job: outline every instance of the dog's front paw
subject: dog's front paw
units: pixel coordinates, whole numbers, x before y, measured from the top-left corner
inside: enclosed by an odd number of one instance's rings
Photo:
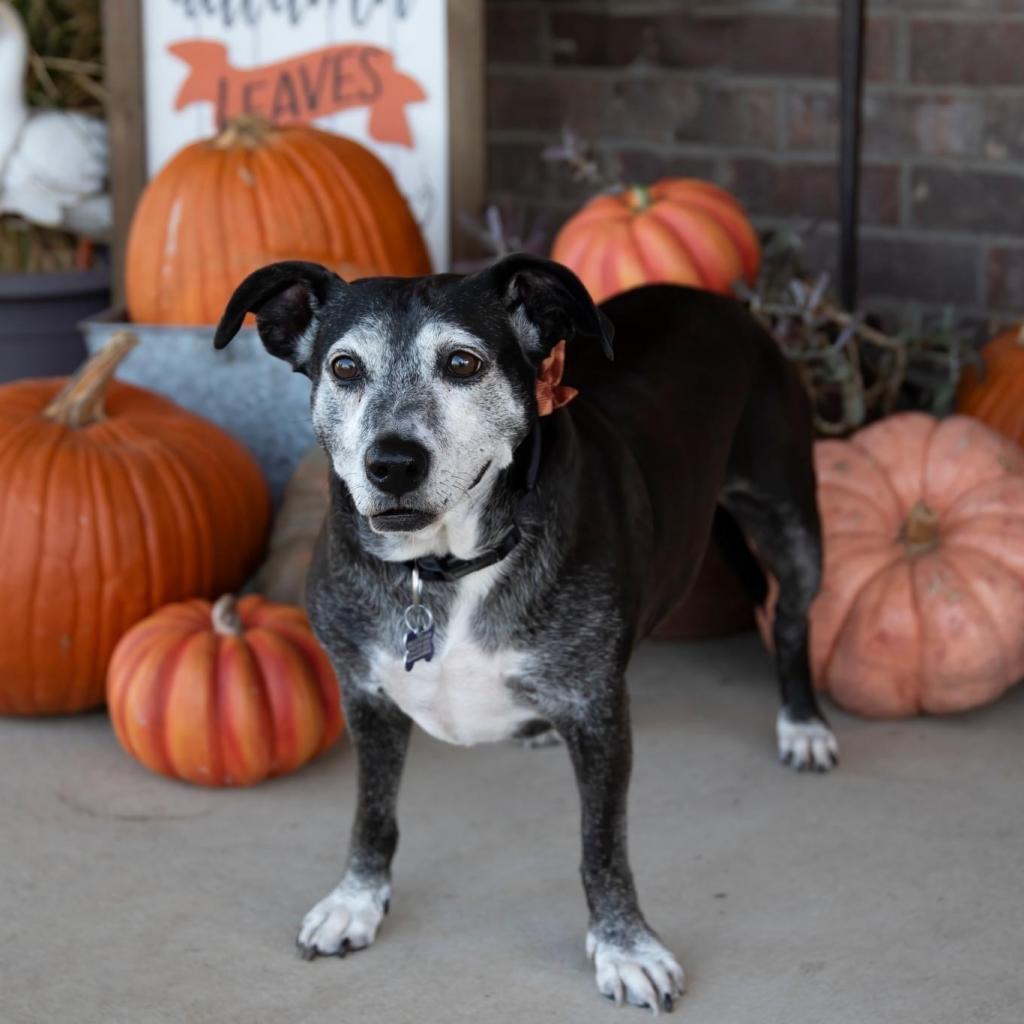
[[[369,946],[374,940],[378,928],[389,907],[390,899],[390,886],[386,884],[370,884],[346,877],[331,893],[315,905],[305,916],[297,940],[298,947],[305,958],[311,959],[318,955],[340,955]]]
[[[799,771],[808,770],[827,772],[838,763],[838,743],[832,731],[824,721],[816,717],[803,721],[796,720],[783,708],[777,717],[777,740],[780,761]]]
[[[683,992],[685,983],[684,972],[674,956],[652,933],[644,932],[627,942],[613,941],[599,938],[592,931],[587,934],[586,944],[587,954],[594,961],[597,986],[601,994],[620,1004],[624,1001],[636,1006],[649,1008],[656,1014],[661,1010],[671,1011],[675,1001]]]

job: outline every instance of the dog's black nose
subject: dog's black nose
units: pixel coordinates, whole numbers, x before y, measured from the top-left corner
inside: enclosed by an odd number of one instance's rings
[[[365,459],[365,469],[368,479],[378,488],[388,494],[399,496],[413,490],[423,482],[429,470],[430,458],[428,451],[418,442],[397,437],[387,437],[377,440],[367,451]]]

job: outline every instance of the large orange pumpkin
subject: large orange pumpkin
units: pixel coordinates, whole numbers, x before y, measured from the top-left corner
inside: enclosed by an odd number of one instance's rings
[[[342,730],[339,690],[332,667],[310,630],[301,608],[273,604],[254,594],[237,601],[229,594],[215,603],[195,599],[166,606],[131,629],[119,643],[111,661],[108,686],[108,703],[115,732],[123,748],[153,772],[207,786],[241,786],[293,771],[334,743]]]
[[[972,366],[966,370],[961,381],[958,396],[958,411],[976,417],[1019,444],[1024,445],[1024,326],[1001,333],[982,348],[984,370],[981,374]]]
[[[148,184],[135,210],[128,242],[126,266],[126,295],[130,317],[137,323],[216,324],[236,284],[256,268],[281,259],[302,259],[329,265],[347,279],[380,274],[415,275],[430,273],[430,262],[420,230],[386,166],[366,148],[352,140],[303,125],[277,127],[248,116],[232,122],[217,137],[184,147]]]
[[[551,257],[576,271],[597,303],[642,284],[666,282],[705,288],[723,294],[731,294],[735,283],[741,280],[753,285],[760,267],[760,247],[756,233],[738,202],[726,191],[710,183],[694,179],[666,179],[648,187],[632,187],[620,193],[595,197],[564,225],[555,240]]]
[[[959,711],[991,701],[1024,676],[1024,451],[975,420],[960,415],[941,421],[920,413],[905,413],[888,418],[858,432],[849,441],[818,441],[815,457],[824,534],[825,570],[821,591],[811,609],[811,661],[817,684],[849,711],[883,717]]]
[[[0,713],[29,714],[71,712],[103,703],[108,658],[125,630],[164,603],[192,595],[214,595],[242,584],[264,547],[269,520],[269,494],[257,464],[244,448],[214,425],[145,390],[110,379],[118,363],[137,341],[132,334],[120,333],[72,379],[21,380],[0,389]]]

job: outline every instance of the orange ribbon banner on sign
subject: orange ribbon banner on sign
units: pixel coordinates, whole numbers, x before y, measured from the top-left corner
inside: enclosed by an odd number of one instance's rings
[[[217,126],[240,114],[260,115],[278,124],[306,123],[320,117],[363,106],[370,109],[369,134],[374,140],[413,147],[413,142],[405,105],[427,99],[426,92],[415,79],[395,69],[393,53],[380,47],[352,44],[331,46],[284,61],[248,69],[231,66],[225,45],[204,39],[169,44],[168,51],[189,65],[190,71],[175,100],[176,111],[198,102],[213,102]]]

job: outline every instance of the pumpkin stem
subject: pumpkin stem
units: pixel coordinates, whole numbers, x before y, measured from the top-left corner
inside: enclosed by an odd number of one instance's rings
[[[70,378],[58,394],[43,411],[43,417],[73,429],[87,426],[105,418],[104,402],[109,384],[121,362],[138,344],[138,337],[130,331],[118,331],[109,340],[102,349],[83,364]]]
[[[928,553],[937,546],[939,541],[938,514],[927,505],[923,500],[919,500],[911,510],[901,529],[900,539],[905,545],[908,555],[914,557]]]
[[[641,185],[633,185],[627,190],[626,197],[627,203],[633,212],[640,213],[649,208],[653,204],[653,199],[649,188]]]
[[[261,147],[265,141],[275,130],[273,124],[262,116],[251,114],[241,114],[227,121],[224,127],[212,141],[214,147],[220,149],[233,149],[242,148],[255,149]]]
[[[237,636],[243,632],[243,624],[238,611],[237,598],[231,594],[225,594],[218,599],[212,607],[211,616],[212,627],[217,634],[223,636]]]

